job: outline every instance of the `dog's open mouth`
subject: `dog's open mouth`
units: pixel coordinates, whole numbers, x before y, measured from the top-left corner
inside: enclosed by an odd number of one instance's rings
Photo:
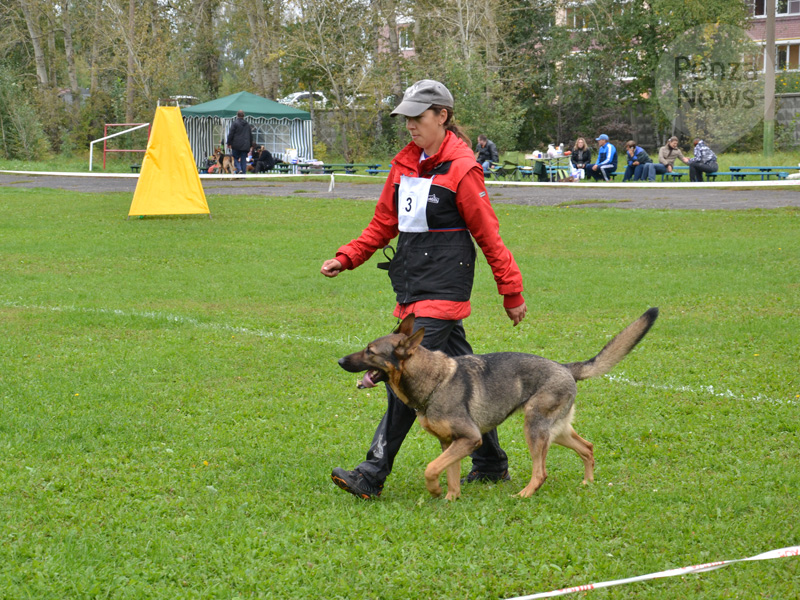
[[[388,380],[388,376],[380,370],[369,370],[364,375],[362,379],[358,382],[357,387],[360,389],[365,389],[375,387],[379,382]]]

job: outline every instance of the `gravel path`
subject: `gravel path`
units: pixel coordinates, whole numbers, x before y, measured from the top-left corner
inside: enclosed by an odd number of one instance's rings
[[[493,202],[535,206],[573,205],[577,207],[590,206],[611,206],[619,208],[682,209],[701,210],[800,207],[800,187],[797,183],[781,187],[683,187],[679,184],[672,184],[668,187],[610,184],[597,186],[575,183],[573,184],[522,186],[489,184],[489,192]],[[215,179],[201,179],[207,196],[218,194],[234,195],[241,194],[278,197],[290,195],[315,198],[336,198],[366,200],[377,200],[383,183],[352,183],[341,176],[335,180],[334,190],[329,193],[329,182],[247,178],[243,180]],[[134,192],[138,180],[134,177],[80,177],[7,173],[0,172],[0,188],[52,188],[80,192]]]

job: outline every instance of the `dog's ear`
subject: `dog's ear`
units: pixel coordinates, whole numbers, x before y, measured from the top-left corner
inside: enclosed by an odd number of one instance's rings
[[[424,327],[418,330],[409,337],[401,342],[395,350],[395,354],[399,359],[404,360],[410,357],[419,346],[424,338]]]
[[[406,335],[410,337],[412,335],[415,318],[415,314],[413,312],[407,316],[402,321],[395,330],[394,333],[400,333]]]

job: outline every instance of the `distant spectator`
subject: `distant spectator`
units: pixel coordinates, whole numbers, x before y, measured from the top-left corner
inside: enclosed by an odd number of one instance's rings
[[[227,145],[233,155],[235,168],[237,173],[246,173],[246,156],[253,144],[252,133],[252,128],[250,124],[244,120],[245,113],[240,109],[237,114],[237,118],[233,121],[228,134]]]
[[[591,160],[591,150],[583,137],[579,137],[576,141],[570,158],[573,168],[571,169],[573,177],[580,179],[584,179],[586,176],[586,169]]]
[[[650,181],[655,181],[655,171],[653,167],[653,162],[646,151],[633,140],[626,142],[627,166],[624,174],[623,181],[627,181],[631,180],[636,181],[646,179]]]
[[[718,166],[716,154],[707,146],[703,140],[695,138],[693,142],[694,148],[694,157],[685,162],[689,165],[690,173],[690,181],[695,182],[703,182],[703,173],[713,173],[718,170]]]
[[[598,154],[596,163],[587,165],[586,170],[587,175],[596,180],[600,180],[609,181],[609,173],[616,171],[617,165],[617,151],[613,144],[609,143],[609,138],[607,134],[601,134],[596,140],[598,143]]]
[[[686,163],[687,161],[682,152],[678,147],[679,139],[673,135],[664,146],[659,149],[658,158],[658,162],[654,164],[656,174],[673,173],[675,160],[678,159]]]
[[[260,147],[256,145],[253,145],[248,152],[246,158],[246,164],[247,172],[253,172],[255,169],[255,161],[257,158],[260,151]]]
[[[254,172],[258,173],[270,171],[275,165],[276,161],[270,152],[262,146],[259,154],[254,164]]]
[[[481,164],[485,176],[490,173],[491,164],[499,162],[499,154],[496,145],[483,134],[478,135],[478,144],[476,148],[476,161]]]

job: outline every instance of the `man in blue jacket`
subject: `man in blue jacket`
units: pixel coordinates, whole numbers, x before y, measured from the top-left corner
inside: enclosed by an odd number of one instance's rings
[[[589,177],[595,180],[600,180],[609,181],[608,174],[616,171],[617,165],[617,152],[613,144],[610,144],[608,135],[602,134],[596,139],[599,149],[596,163],[592,164],[586,166],[586,172]]]
[[[633,139],[626,143],[627,166],[624,174],[623,181],[627,181],[631,180],[636,181],[642,180],[655,181],[655,170],[652,160],[644,149],[637,145],[638,144]]]

